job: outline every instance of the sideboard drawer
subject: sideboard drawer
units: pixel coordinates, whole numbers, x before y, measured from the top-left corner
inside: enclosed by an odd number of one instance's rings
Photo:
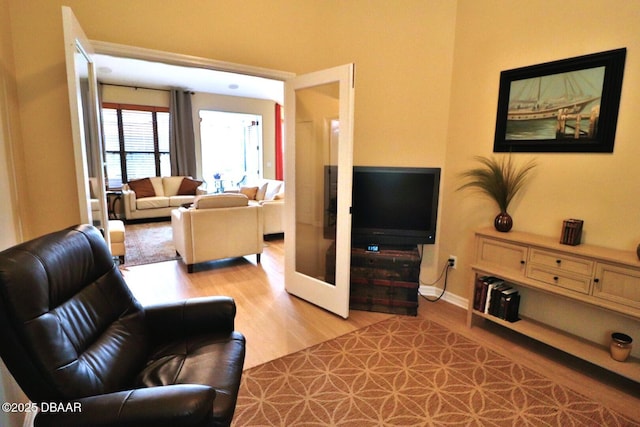
[[[569,272],[588,276],[592,275],[594,266],[594,261],[557,252],[532,248],[529,254],[529,263],[553,268],[560,272]]]
[[[538,266],[539,265],[530,264],[527,269],[527,277],[536,280],[570,290],[586,294],[590,293],[591,278],[578,275],[573,275],[569,273],[559,273],[556,270]]]

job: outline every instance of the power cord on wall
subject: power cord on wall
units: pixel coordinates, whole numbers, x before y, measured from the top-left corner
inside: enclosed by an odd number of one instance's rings
[[[442,278],[444,275],[444,282],[442,291],[438,297],[434,298],[429,298],[428,296],[424,295],[418,290],[418,294],[428,302],[436,302],[440,300],[446,291],[448,274],[449,269],[453,267],[455,260],[450,258],[446,262],[442,271],[441,272],[439,277],[433,282],[427,284],[420,282],[421,285],[432,286],[436,285]]]

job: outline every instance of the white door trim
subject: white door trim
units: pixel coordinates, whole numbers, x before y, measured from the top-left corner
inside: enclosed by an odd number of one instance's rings
[[[295,76],[295,73],[288,72],[247,65],[228,62],[188,55],[133,46],[101,41],[91,40],[95,53],[127,58],[138,59],[188,67],[197,67],[207,69],[248,75],[276,80],[285,81]]]

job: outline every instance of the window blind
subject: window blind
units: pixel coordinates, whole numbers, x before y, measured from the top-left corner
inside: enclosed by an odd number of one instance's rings
[[[108,185],[110,189],[120,188],[123,183],[131,180],[153,176],[170,176],[169,121],[169,112],[152,107],[109,105],[104,104],[102,113],[103,118],[105,149],[105,158],[107,166]]]

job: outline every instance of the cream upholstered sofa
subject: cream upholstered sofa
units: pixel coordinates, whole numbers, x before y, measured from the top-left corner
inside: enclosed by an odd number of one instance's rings
[[[259,205],[263,207],[264,227],[264,235],[284,233],[285,219],[285,198],[284,200],[285,189],[284,182],[280,180],[263,179],[255,184],[241,187],[238,191],[248,196],[250,205]]]
[[[171,176],[167,177],[150,177],[132,181],[122,186],[122,196],[124,208],[124,218],[127,220],[149,218],[170,217],[171,211],[185,204],[192,203],[197,195],[206,193],[206,189],[202,185],[202,181],[194,180],[187,176]]]
[[[98,226],[100,229],[99,222],[99,218],[101,218],[101,213],[100,200],[98,199],[99,191],[99,187],[97,178],[93,177],[89,177],[90,202],[91,208],[92,213],[93,225]]]
[[[243,194],[224,193],[218,194],[198,196],[191,207],[187,208],[183,207],[173,210],[171,217],[174,244],[176,251],[186,265],[189,273],[193,272],[194,264],[221,259],[256,254],[256,262],[260,263],[260,256],[263,251],[263,208],[259,205],[249,205],[247,197]]]

